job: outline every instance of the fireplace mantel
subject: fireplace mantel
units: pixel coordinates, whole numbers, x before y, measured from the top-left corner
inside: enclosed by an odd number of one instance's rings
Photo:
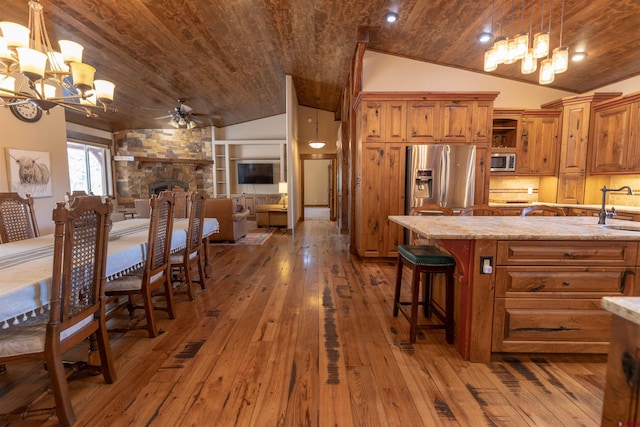
[[[189,164],[194,165],[196,169],[215,164],[213,160],[198,159],[176,158],[159,158],[155,157],[135,156],[114,156],[114,161],[131,161],[135,162],[138,169],[141,169],[143,163],[162,163],[185,164]]]

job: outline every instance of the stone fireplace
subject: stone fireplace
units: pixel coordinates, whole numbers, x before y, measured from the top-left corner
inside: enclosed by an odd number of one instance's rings
[[[177,187],[189,191],[204,191],[210,195],[213,190],[213,173],[211,143],[211,134],[209,128],[198,128],[191,130],[163,130],[133,130],[114,133],[114,143],[115,155],[124,157],[128,156],[129,160],[115,161],[116,196],[120,206],[132,207],[136,198],[148,198],[164,190],[170,190]]]
[[[149,183],[148,186],[150,195],[157,194],[163,191],[167,190],[171,190],[177,187],[184,189],[185,191],[189,191],[190,188],[189,183],[177,179],[169,178],[165,178]]]

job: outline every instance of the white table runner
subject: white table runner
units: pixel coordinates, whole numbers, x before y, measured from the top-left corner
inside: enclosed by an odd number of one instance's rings
[[[47,235],[39,237],[0,245],[0,328],[7,328],[12,324],[16,324],[44,311],[48,306],[53,262],[53,251],[54,235]],[[106,270],[107,278],[113,278],[142,266],[146,255],[149,219],[133,219],[114,223],[110,235]],[[185,247],[188,224],[188,219],[175,219],[171,247],[174,253]],[[214,218],[206,218],[203,227],[203,236],[208,236],[219,231],[218,221]]]

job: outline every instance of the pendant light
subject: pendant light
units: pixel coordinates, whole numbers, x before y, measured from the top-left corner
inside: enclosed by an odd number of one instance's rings
[[[553,82],[555,74],[553,70],[553,61],[551,58],[547,58],[541,61],[540,67],[539,82],[541,84],[549,84]]]
[[[540,32],[534,35],[534,39],[533,44],[534,54],[535,58],[542,58],[548,56],[549,52],[549,41],[550,39],[549,32],[543,30],[544,6],[544,0],[541,0],[541,27]],[[550,9],[549,16],[549,21],[551,18],[551,7]]]
[[[562,46],[563,29],[564,11],[565,0],[562,0],[561,16],[560,27],[560,35],[559,46],[553,50],[553,54],[552,56],[554,73],[557,74],[565,72],[568,68],[569,54],[569,50],[568,46]]]
[[[318,113],[318,109],[316,109],[316,128],[315,139],[313,139],[309,141],[309,145],[310,147],[315,149],[319,149],[323,148],[326,144],[325,142],[319,139],[318,132],[319,118]]]
[[[520,33],[519,33],[514,37],[515,47],[515,56],[517,60],[523,59],[527,53],[529,48],[529,33],[524,31],[523,28],[524,15],[525,5],[524,0],[522,0],[521,17],[520,27],[521,27]]]

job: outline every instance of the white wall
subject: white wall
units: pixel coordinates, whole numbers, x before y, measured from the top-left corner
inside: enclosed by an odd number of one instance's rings
[[[6,192],[11,191],[9,187],[7,166],[9,159],[5,152],[7,148],[26,150],[45,151],[49,153],[51,168],[52,196],[33,199],[38,224],[41,234],[49,234],[53,232],[52,212],[56,201],[63,201],[65,194],[70,188],[67,157],[65,115],[63,107],[55,107],[48,114],[44,113],[41,120],[35,123],[26,123],[17,119],[8,108],[0,108],[0,191]]]
[[[287,227],[293,231],[300,215],[301,209],[301,205],[297,183],[300,182],[299,177],[299,157],[297,143],[299,117],[297,112],[298,100],[293,81],[292,76],[286,75],[286,107],[287,115],[286,132],[287,150],[286,154],[287,162],[288,205]]]
[[[215,140],[238,140],[271,139],[285,139],[286,135],[286,114],[282,114],[265,118],[221,128],[215,128]]]
[[[304,206],[328,206],[329,204],[328,192],[329,182],[329,168],[331,161],[329,160],[314,160],[306,159],[304,162]]]
[[[593,92],[621,92],[624,94],[628,94],[640,91],[640,75],[632,78],[619,82],[599,88]]]
[[[335,113],[333,112],[302,106],[297,106],[297,111],[299,119],[298,126],[298,139],[300,142],[299,149],[301,154],[321,154],[326,153],[335,154],[337,150],[336,142],[337,132],[341,122],[335,120]],[[326,142],[326,146],[321,149],[313,149],[308,144],[309,140],[316,139],[316,120],[318,123],[318,131],[317,138]]]
[[[489,75],[462,70],[380,53],[366,50],[363,62],[363,91],[373,92],[378,91],[428,91],[449,92],[496,91],[500,92],[494,103],[494,107],[506,107],[536,109],[545,103],[575,94],[546,87],[536,84],[524,83],[505,79]]]

